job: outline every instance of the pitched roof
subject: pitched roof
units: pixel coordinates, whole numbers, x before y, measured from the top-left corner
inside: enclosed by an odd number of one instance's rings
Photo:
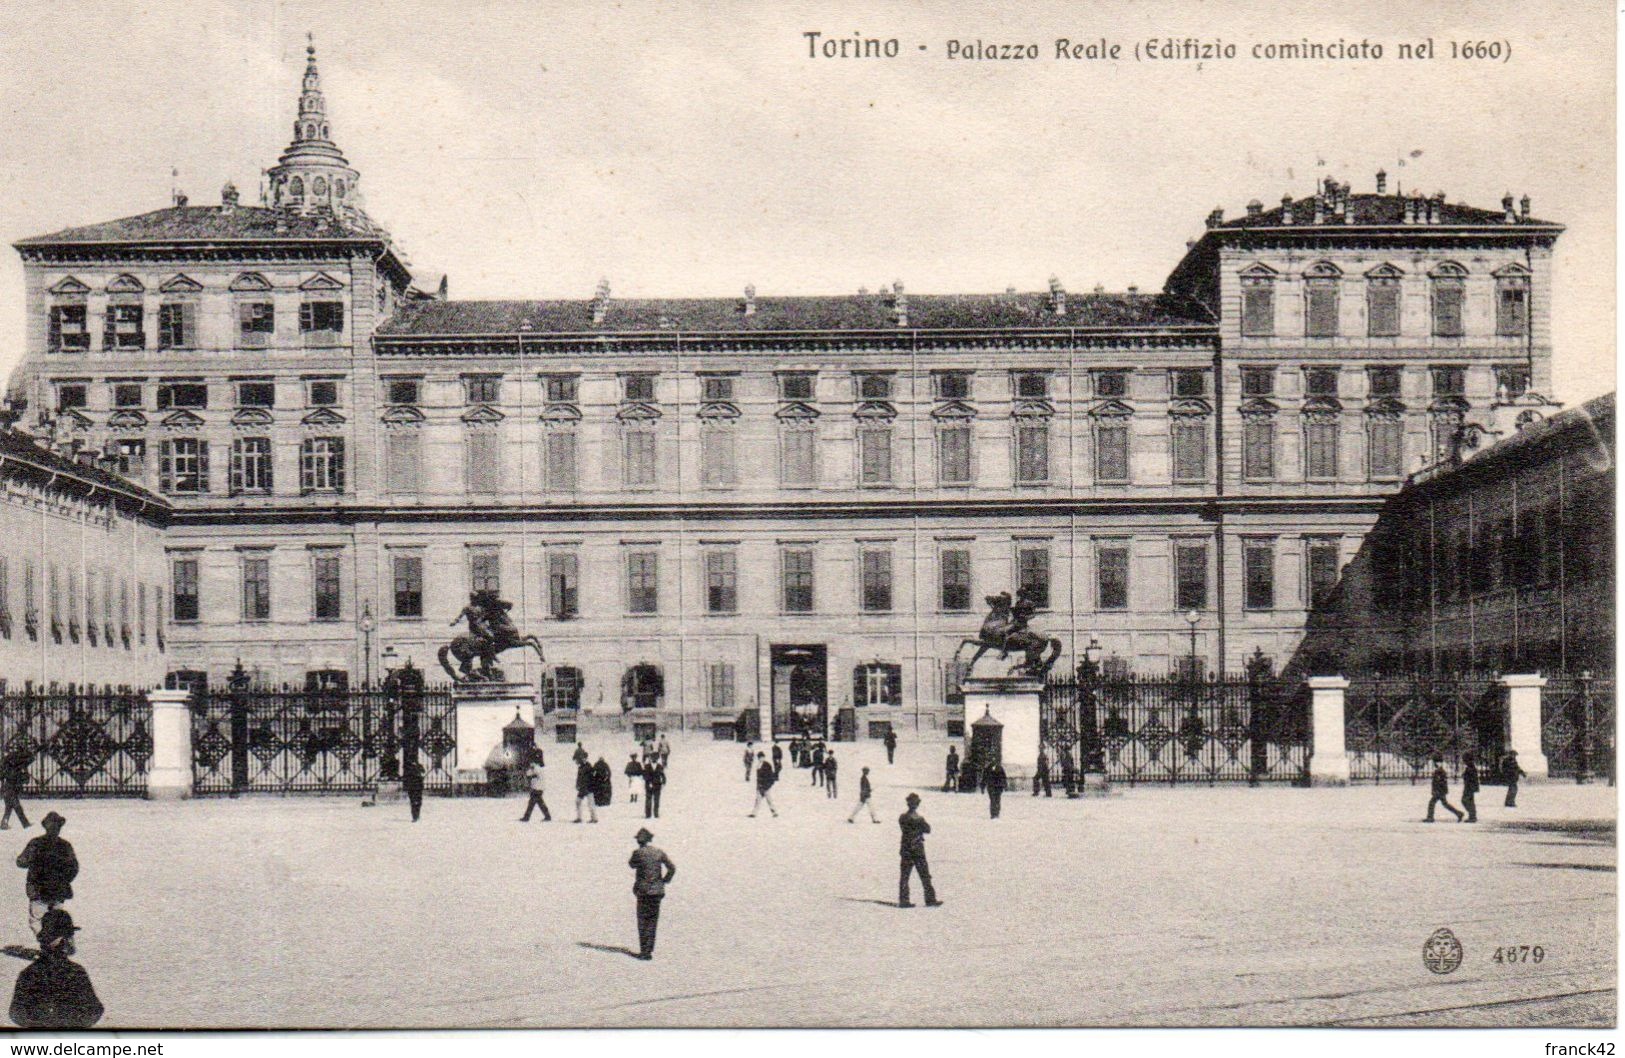
[[[1404,218],[1408,196],[1351,193],[1348,197],[1348,208],[1353,214],[1353,225],[1424,227],[1438,226],[1414,222],[1406,226]],[[1313,224],[1316,197],[1308,196],[1292,204],[1293,224],[1283,225],[1283,211],[1280,206],[1262,211],[1258,217],[1241,216],[1218,224],[1221,229],[1273,227],[1335,228],[1341,220],[1332,221],[1330,208],[1326,208],[1327,222],[1321,225]],[[1555,226],[1548,222],[1532,219],[1518,221],[1510,225],[1506,224],[1504,212],[1481,209],[1456,203],[1445,202],[1441,208],[1440,225],[1513,227],[1526,226]]]
[[[41,445],[31,436],[10,426],[0,426],[0,460],[11,459],[58,476],[76,479],[88,486],[117,494],[124,498],[165,511],[171,508],[167,500],[143,487],[93,465],[85,465],[63,456]]]
[[[663,331],[718,332],[1020,328],[1051,329],[1081,328],[1114,329],[1200,328],[1213,326],[1211,318],[1199,307],[1165,294],[1067,294],[1067,315],[1055,315],[1048,294],[906,295],[908,325],[899,327],[892,294],[820,296],[756,297],[754,312],[746,316],[744,298],[610,299],[603,324],[592,323],[592,299],[525,301],[430,301],[407,305],[377,330],[377,337],[473,336],[524,333],[623,333]]]
[[[98,224],[65,229],[54,233],[23,239],[13,245],[20,247],[66,244],[242,240],[246,241],[387,239],[386,233],[365,215],[302,214],[260,207],[238,205],[227,212],[218,206],[177,206]]]

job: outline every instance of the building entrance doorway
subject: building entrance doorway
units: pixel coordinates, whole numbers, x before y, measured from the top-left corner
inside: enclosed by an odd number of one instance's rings
[[[792,738],[805,734],[816,739],[826,738],[828,734],[827,671],[827,647],[821,644],[811,645],[773,645],[770,649],[772,676],[772,738]]]

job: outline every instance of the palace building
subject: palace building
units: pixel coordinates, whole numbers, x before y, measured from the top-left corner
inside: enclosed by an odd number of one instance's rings
[[[1334,593],[1370,591],[1344,576],[1384,503],[1417,470],[1550,411],[1550,257],[1561,226],[1531,218],[1528,198],[1491,211],[1425,197],[1326,181],[1311,195],[1227,220],[1216,210],[1159,293],[1070,292],[1056,279],[1037,292],[928,296],[894,285],[846,295],[627,300],[604,281],[589,297],[548,301],[458,301],[414,276],[390,237],[361,207],[360,177],[335,144],[311,49],[292,139],[253,206],[228,185],[217,204],[172,207],[17,242],[27,273],[27,351],[12,387],[30,418],[166,500],[168,668],[178,679],[222,679],[238,661],[267,681],[324,685],[379,677],[385,655],[429,666],[472,588],[500,591],[517,625],[546,643],[546,663],[514,651],[502,659],[509,675],[539,684],[545,705],[615,722],[632,709],[670,728],[788,729],[793,711],[866,735],[944,732],[963,723],[955,651],[980,626],[986,595],[1027,587],[1042,605],[1032,627],[1061,641],[1064,668],[1098,639],[1108,666],[1161,673],[1193,654],[1203,667],[1234,669],[1255,653],[1292,665],[1316,610]]]

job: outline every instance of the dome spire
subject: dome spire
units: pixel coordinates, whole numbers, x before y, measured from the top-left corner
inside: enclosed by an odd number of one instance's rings
[[[307,33],[306,59],[292,141],[268,173],[270,205],[300,211],[353,209],[359,207],[356,186],[359,176],[333,142],[317,62],[313,34]]]

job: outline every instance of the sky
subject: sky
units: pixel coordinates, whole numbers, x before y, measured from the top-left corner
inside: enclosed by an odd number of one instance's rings
[[[1401,184],[1494,210],[1505,192],[1532,197],[1534,216],[1568,225],[1554,259],[1554,397],[1570,403],[1614,388],[1615,80],[1613,9],[1606,3],[1185,3],[605,3],[234,0],[122,3],[16,0],[0,8],[1,239],[15,239],[166,207],[176,180],[195,204],[214,203],[228,178],[255,201],[260,177],[290,139],[307,32],[314,33],[334,138],[359,172],[368,213],[386,225],[420,270],[447,273],[453,298],[589,297],[601,276],[618,296],[711,296],[841,293],[899,280],[917,294],[1042,288],[1053,273],[1071,290],[1158,288],[1215,206],[1238,216],[1248,200],[1307,194],[1327,174],[1370,192],[1379,167]],[[0,376],[18,361],[22,339],[22,269],[14,253],[0,251]],[[1381,42],[1383,62],[1253,60],[1254,43]],[[1236,45],[1234,60],[1134,62],[1131,49],[1153,37]],[[896,59],[809,58],[806,33],[898,40]],[[1038,61],[949,60],[948,41],[1036,44]],[[1119,43],[1120,61],[1053,60],[1055,38]],[[1510,44],[1506,62],[1449,58],[1450,41]],[[1435,59],[1395,59],[1398,43],[1432,39]]]

